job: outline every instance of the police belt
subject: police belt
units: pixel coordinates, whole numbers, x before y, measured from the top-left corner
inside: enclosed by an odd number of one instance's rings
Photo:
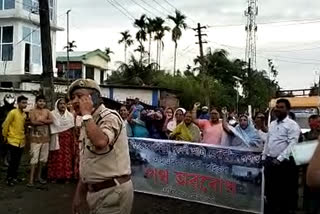
[[[110,188],[118,185],[118,184],[120,185],[127,182],[131,179],[131,175],[124,175],[122,176],[111,178],[105,181],[98,183],[91,184],[87,184],[88,190],[88,192],[99,192],[101,190]]]

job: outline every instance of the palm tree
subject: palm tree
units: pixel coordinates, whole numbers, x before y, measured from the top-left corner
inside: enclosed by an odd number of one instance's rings
[[[155,20],[151,18],[147,18],[148,22],[147,23],[147,34],[149,34],[149,49],[148,64],[152,63],[151,62],[151,48],[152,36],[155,31]]]
[[[140,55],[140,60],[141,62],[143,58],[145,53],[146,53],[145,49],[143,45],[139,45],[134,51],[135,52],[140,52],[141,57]]]
[[[174,22],[175,26],[172,30],[172,39],[175,44],[174,57],[174,76],[176,72],[176,59],[178,43],[178,40],[181,38],[182,34],[181,28],[186,29],[187,27],[187,25],[185,21],[186,20],[186,16],[181,13],[180,11],[176,10],[175,13],[175,17],[170,15],[167,17]]]
[[[114,52],[108,47],[106,48],[105,49],[104,53],[105,55],[108,59],[107,63],[108,62],[112,61],[111,60],[110,54],[114,54]]]
[[[127,30],[125,31],[120,33],[122,36],[121,40],[118,41],[119,44],[124,43],[124,61],[126,64],[127,48],[131,46],[134,42],[132,39],[132,37],[129,32],[129,30]]]
[[[151,84],[154,77],[156,65],[155,63],[147,64],[146,60],[139,60],[139,61],[134,58],[132,55],[128,63],[120,63],[115,75],[118,80],[120,79],[122,81],[117,81],[118,83],[136,85],[147,85]]]
[[[165,35],[165,31],[170,31],[170,28],[167,26],[163,26],[163,25],[165,22],[166,21],[159,17],[156,17],[154,21],[154,25],[155,31],[156,34],[154,38],[157,42],[157,59],[156,61],[158,65],[158,69],[160,70],[161,61],[160,63],[161,57],[161,50],[163,49],[164,45],[162,40]]]
[[[139,29],[137,33],[136,34],[136,38],[143,50],[144,51],[143,41],[144,42],[148,39],[146,38],[147,34],[146,29],[147,27],[146,16],[144,13],[139,19],[135,19],[134,23],[134,27],[137,27]],[[143,56],[143,52],[139,52],[141,53],[140,60],[142,60]]]

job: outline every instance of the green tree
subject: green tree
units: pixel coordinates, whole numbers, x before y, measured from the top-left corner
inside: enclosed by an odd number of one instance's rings
[[[146,16],[144,13],[139,19],[135,19],[134,23],[134,27],[138,28],[139,29],[137,33],[136,34],[136,38],[137,40],[140,44],[140,50],[144,50],[139,52],[142,54],[140,56],[140,60],[142,60],[144,52],[145,49],[143,44],[147,39],[147,33],[146,31],[147,27]]]
[[[104,53],[105,55],[108,59],[107,63],[108,62],[112,61],[111,60],[111,58],[110,54],[114,54],[114,52],[108,47],[106,48],[105,49]]]
[[[151,61],[151,48],[152,38],[155,31],[155,19],[149,18],[147,18],[147,25],[146,30],[147,28],[147,33],[149,36],[149,43],[148,62],[150,65]]]
[[[140,45],[133,51],[135,52],[139,52],[140,54],[140,60],[141,62],[144,56],[147,52],[145,50],[144,46]]]
[[[117,42],[120,44],[122,44],[123,42],[124,46],[124,62],[126,62],[127,54],[127,48],[131,46],[132,44],[133,46],[134,41],[132,40],[132,36],[130,34],[128,30],[125,31],[120,33],[122,36],[122,38]]]
[[[187,27],[186,20],[186,16],[181,13],[180,11],[176,10],[175,12],[175,16],[173,16],[169,15],[168,18],[174,22],[175,26],[172,30],[172,39],[175,44],[174,55],[174,76],[176,73],[176,61],[177,55],[178,39],[179,41],[182,35],[182,30],[180,29],[186,29]]]
[[[166,30],[167,31],[170,31],[170,29],[168,26],[164,26],[165,20],[159,17],[156,17],[154,20],[154,26],[155,34],[154,38],[157,42],[157,55],[156,62],[158,65],[158,70],[160,70],[161,66],[161,51],[163,50],[164,46],[164,44],[162,40],[165,35]]]
[[[149,64],[148,65],[147,60],[138,60],[133,56],[132,55],[128,63],[121,62],[119,66],[116,71],[115,70],[109,79],[108,83],[114,83],[130,85],[151,85],[153,81],[154,76],[156,69],[156,64],[154,63]]]

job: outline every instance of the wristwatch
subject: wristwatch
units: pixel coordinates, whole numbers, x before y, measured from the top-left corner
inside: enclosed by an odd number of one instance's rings
[[[87,121],[91,119],[93,119],[92,116],[93,115],[85,114],[87,115],[83,115],[82,118],[83,121]]]

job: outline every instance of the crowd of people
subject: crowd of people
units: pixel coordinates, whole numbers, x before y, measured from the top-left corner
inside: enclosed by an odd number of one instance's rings
[[[145,109],[139,102],[138,97],[132,106],[123,105],[120,109],[120,114],[126,125],[128,137],[138,137],[158,139],[168,139],[180,141],[184,141],[226,146],[233,146],[263,149],[264,142],[266,142],[267,136],[266,118],[263,113],[259,113],[252,119],[246,114],[237,115],[233,113],[229,113],[225,110],[220,113],[217,108],[212,108],[210,112],[208,106],[203,106],[199,112],[200,103],[196,103],[193,109],[188,111],[183,108],[178,108],[175,110],[172,108],[161,108],[154,110]]]
[[[310,131],[302,135],[299,126],[294,120],[294,115],[290,114],[290,102],[285,99],[278,99],[274,114],[275,119],[267,126],[267,116],[263,113],[258,113],[252,118],[247,114],[228,113],[224,107],[220,112],[217,108],[209,108],[198,103],[189,111],[183,108],[171,108],[151,110],[144,108],[137,97],[134,104],[130,106],[123,105],[119,110],[128,137],[137,137],[159,139],[166,139],[215,145],[247,148],[262,151],[262,163],[265,168],[265,179],[266,213],[290,213],[296,208],[298,175],[291,153],[291,147],[303,139],[308,140],[318,139],[320,132],[320,116],[312,115],[309,119]],[[4,98],[4,104],[0,113],[0,121],[2,125],[2,134],[0,148],[2,162],[5,163],[8,159],[7,184],[13,186],[21,181],[17,174],[25,146],[29,148],[30,164],[30,175],[27,187],[33,188],[36,182],[43,184],[47,182],[68,182],[79,179],[80,140],[80,129],[84,120],[91,119],[76,113],[71,104],[66,98],[61,98],[56,101],[54,110],[50,111],[46,106],[46,100],[44,96],[37,96],[34,108],[29,111],[25,111],[28,103],[28,98],[22,95],[17,98],[17,108],[14,108],[15,98],[9,95]],[[116,142],[120,135],[112,135]],[[92,152],[88,146],[89,151],[97,155],[101,155]],[[110,134],[108,130],[104,133]],[[45,174],[43,168],[47,169]],[[121,126],[117,127],[121,130]]]
[[[7,94],[4,99],[4,104],[3,109],[12,109],[2,114],[1,161],[4,165],[8,165],[7,182],[8,186],[13,186],[23,180],[23,178],[18,177],[18,171],[22,156],[26,146],[29,153],[30,165],[30,175],[27,187],[34,187],[35,181],[44,184],[49,180],[51,182],[69,182],[79,177],[79,144],[77,138],[79,135],[79,126],[76,126],[76,116],[65,98],[58,99],[55,105],[55,109],[51,112],[46,106],[46,100],[44,96],[37,96],[34,108],[29,111],[25,111],[28,104],[28,98],[22,95],[17,98],[17,108],[14,108],[15,98]]]
[[[319,115],[314,115],[310,116],[309,121],[310,131],[302,134],[299,126],[295,121],[295,114],[290,112],[291,106],[289,101],[285,99],[279,99],[273,112],[271,124],[268,127],[268,116],[258,111],[252,119],[248,114],[240,114],[230,113],[224,108],[220,111],[216,108],[209,109],[207,106],[203,106],[200,111],[200,104],[196,103],[191,111],[188,111],[183,108],[171,109],[173,108],[150,110],[146,109],[140,104],[137,98],[135,104],[131,106],[122,106],[119,113],[125,122],[128,136],[161,139],[167,139],[200,143],[219,146],[238,147],[261,151],[262,157],[261,162],[265,169],[265,192],[266,200],[265,213],[292,213],[297,209],[299,174],[299,170],[294,161],[291,152],[292,147],[299,142],[318,139],[320,132],[320,119]],[[305,201],[312,201],[317,200],[317,194],[313,194],[307,186],[305,186]],[[320,210],[318,204],[314,202],[311,206],[307,205],[306,209],[311,213],[315,213]]]

